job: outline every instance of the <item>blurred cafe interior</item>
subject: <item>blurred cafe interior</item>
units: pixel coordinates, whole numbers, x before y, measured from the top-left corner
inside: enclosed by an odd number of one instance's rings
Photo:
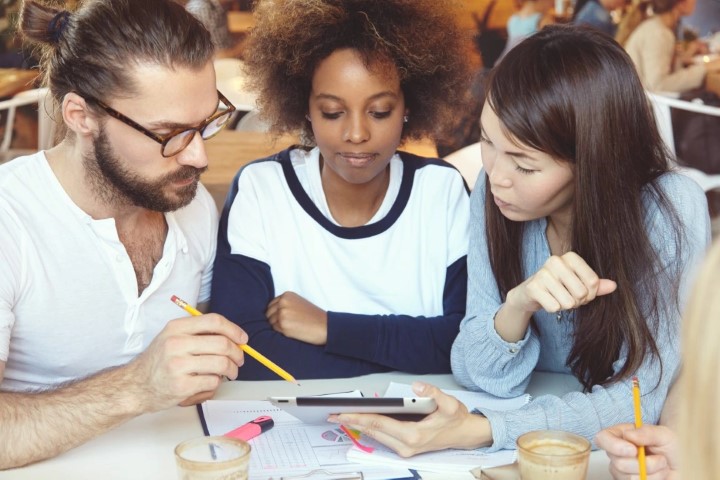
[[[720,212],[720,4],[715,0],[698,0],[692,11],[655,12],[652,5],[658,0],[457,0],[458,21],[468,33],[467,56],[476,73],[467,95],[466,109],[459,113],[455,128],[445,134],[441,142],[421,141],[403,145],[406,150],[424,155],[444,158],[456,165],[472,187],[480,169],[478,120],[483,100],[483,81],[487,73],[513,45],[549,23],[586,23],[611,35],[626,48],[633,59],[643,57],[641,37],[646,23],[671,17],[670,26],[676,37],[675,51],[666,53],[672,61],[668,78],[644,78],[649,65],[637,64],[642,79],[654,104],[659,127],[670,149],[675,152],[679,166],[688,170],[706,190],[711,213],[715,219]],[[232,126],[206,145],[211,167],[202,179],[221,207],[231,178],[241,165],[293,144],[296,139],[289,136],[277,138],[269,134],[261,113],[256,108],[254,94],[248,90],[242,68],[243,43],[253,26],[253,0],[178,0],[210,30],[216,46],[216,72],[218,88],[238,108]],[[0,162],[34,151],[51,147],[57,141],[63,130],[40,82],[36,59],[15,34],[20,0],[6,0],[0,3],[0,127],[3,136],[0,145]],[[71,11],[78,1],[58,2]]]

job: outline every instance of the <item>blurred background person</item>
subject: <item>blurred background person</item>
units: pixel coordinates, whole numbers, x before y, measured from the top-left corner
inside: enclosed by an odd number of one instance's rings
[[[717,447],[720,435],[720,414],[717,407],[720,390],[718,379],[718,370],[720,366],[720,351],[717,347],[717,341],[720,335],[720,299],[717,294],[720,283],[720,243],[716,243],[709,254],[697,281],[692,298],[684,317],[683,340],[684,357],[683,375],[680,381],[679,410],[679,429],[681,441],[681,469],[683,478],[687,480],[712,480],[720,477],[720,458],[717,454]]]
[[[698,62],[695,56],[709,52],[707,45],[695,37],[679,42],[676,33],[681,18],[692,14],[697,0],[651,0],[653,15],[641,23],[629,36],[625,48],[635,65],[644,87],[651,92],[667,94],[712,105],[720,105],[720,98],[704,88],[706,75],[720,72],[720,59],[707,58]],[[720,151],[720,117],[711,117],[704,114],[673,109],[672,114],[672,124],[678,162],[710,174],[720,173],[720,156],[711,153]]]
[[[507,52],[524,39],[543,28],[546,25],[554,23],[552,13],[552,9],[554,4],[553,0],[517,0],[519,10],[508,19],[507,27],[508,40],[504,51],[500,58],[502,58]]]
[[[639,25],[630,35],[625,46],[637,69],[642,82],[646,89],[655,92],[674,92],[681,93],[702,87],[707,71],[720,71],[720,60],[697,64],[691,64],[693,55],[706,52],[706,46],[700,41],[685,42],[682,49],[676,48],[677,40],[675,32],[680,18],[694,12],[696,0],[652,0],[651,3],[654,14]]]
[[[697,281],[683,318],[682,343],[683,372],[680,381],[674,386],[662,414],[677,408],[679,418],[668,418],[663,425],[645,425],[637,430],[632,424],[616,425],[600,432],[595,440],[599,447],[606,450],[611,461],[610,472],[616,480],[638,478],[637,444],[645,446],[648,478],[659,480],[712,480],[720,477],[720,459],[716,453],[720,428],[720,415],[717,411],[717,399],[720,394],[720,385],[717,372],[720,367],[720,351],[717,347],[717,340],[720,336],[720,322],[707,320],[720,319],[720,301],[716,293],[720,284],[720,242],[716,241],[709,253]]]
[[[649,17],[650,4],[650,0],[633,0],[626,9],[619,21],[615,35],[615,40],[624,47],[631,33],[645,20]]]
[[[617,26],[613,20],[610,12],[626,6],[626,0],[578,0],[575,6],[572,22],[579,24],[586,24],[594,27],[610,36],[614,36],[617,30]]]
[[[235,2],[234,0],[189,0],[186,4],[186,9],[200,21],[210,33],[216,49],[216,58],[241,57],[244,43],[243,38],[235,38],[228,29],[227,12]]]

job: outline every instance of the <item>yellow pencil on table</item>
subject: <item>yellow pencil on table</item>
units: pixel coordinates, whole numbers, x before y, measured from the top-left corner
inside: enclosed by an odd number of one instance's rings
[[[238,347],[269,369],[288,382],[294,383],[299,386],[299,382],[290,374],[273,362],[253,348],[246,344],[240,344]],[[171,299],[174,303],[195,317],[203,314],[192,306],[178,297],[173,295]]]
[[[637,377],[633,377],[632,382],[632,388],[634,408],[634,419],[635,427],[639,428],[643,426],[642,419],[639,382]],[[638,446],[638,454],[639,472],[640,480],[646,480],[647,478],[645,451],[644,446]]]

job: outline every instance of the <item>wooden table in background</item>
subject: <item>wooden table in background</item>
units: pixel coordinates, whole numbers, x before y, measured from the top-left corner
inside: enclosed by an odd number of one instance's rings
[[[34,87],[34,82],[39,74],[38,70],[30,70],[10,68],[0,68],[0,98],[7,97],[11,97],[20,92]]]
[[[246,33],[255,26],[255,21],[252,12],[246,11],[227,11],[228,23],[228,29],[232,34]]]
[[[229,130],[224,130],[214,137],[205,142],[209,163],[209,168],[202,176],[201,181],[212,195],[220,210],[224,202],[230,183],[239,169],[251,161],[269,156],[276,152],[280,151],[297,142],[296,136],[285,136],[275,139],[271,134],[262,132],[249,132]]]
[[[261,132],[255,132],[224,130],[215,137],[207,141],[205,145],[209,161],[209,168],[202,176],[201,181],[212,195],[220,210],[224,202],[230,183],[239,169],[251,161],[269,156],[299,142],[296,136],[288,135],[276,138],[272,134]],[[437,157],[437,151],[432,141],[428,140],[410,142],[399,149],[427,157]]]

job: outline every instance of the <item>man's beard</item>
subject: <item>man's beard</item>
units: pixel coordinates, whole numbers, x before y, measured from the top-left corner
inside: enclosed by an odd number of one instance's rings
[[[93,142],[94,152],[83,156],[83,162],[87,180],[98,197],[108,204],[113,206],[130,205],[139,207],[158,212],[167,212],[176,210],[189,204],[195,197],[200,176],[208,167],[200,169],[190,166],[182,166],[176,171],[166,175],[156,180],[149,181],[130,171],[123,165],[114,153],[106,136],[104,128],[102,128]],[[184,180],[194,178],[193,182],[181,188],[175,189],[173,197],[168,197],[164,192],[164,188],[175,182]]]

